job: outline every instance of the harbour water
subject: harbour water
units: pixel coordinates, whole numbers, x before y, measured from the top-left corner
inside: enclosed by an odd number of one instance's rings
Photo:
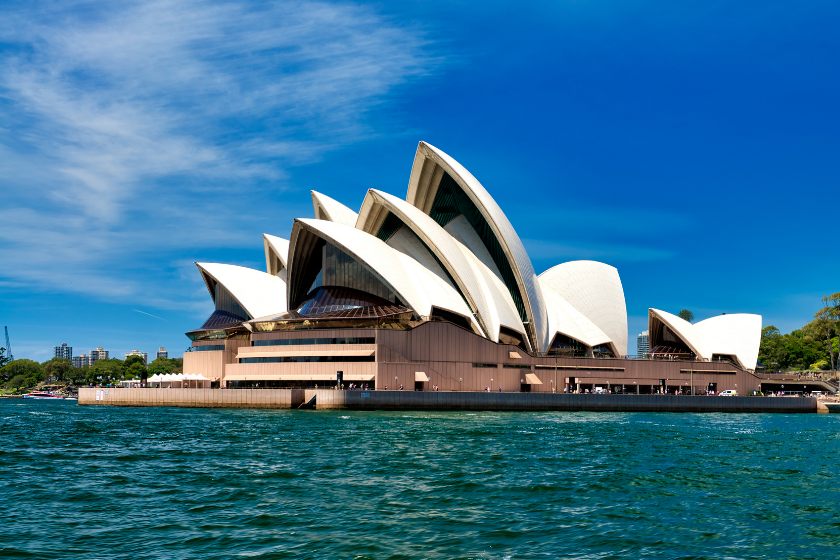
[[[840,415],[617,413],[366,412],[214,409],[79,407],[72,402],[0,400],[0,558],[89,559],[254,559],[564,558],[823,559],[840,557]]]

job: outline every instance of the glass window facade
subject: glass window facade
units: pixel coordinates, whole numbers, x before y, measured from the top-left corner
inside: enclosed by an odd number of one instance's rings
[[[204,345],[202,346],[198,346],[192,347],[190,351],[194,352],[201,351],[216,351],[225,349],[225,345]]]
[[[369,268],[329,242],[324,242],[316,246],[316,250],[320,249],[321,255],[320,263],[314,257],[310,259],[310,277],[314,278],[309,293],[303,300],[302,305],[314,297],[313,291],[323,287],[342,287],[376,296],[385,302],[395,305],[403,305],[394,292]],[[320,268],[317,272],[314,267],[320,264]],[[298,306],[298,311],[303,312]]]
[[[402,220],[391,212],[389,212],[376,235],[380,240],[387,242],[403,225]]]
[[[375,355],[369,356],[305,356],[283,357],[268,357],[240,358],[238,363],[293,363],[316,362],[375,362]]]
[[[253,341],[253,346],[277,346],[310,345],[333,344],[375,344],[375,337],[346,337],[342,338],[316,338],[294,339],[264,340],[259,340]]]
[[[558,355],[567,356],[584,357],[588,355],[588,350],[586,345],[561,333],[558,333],[553,340],[548,352],[549,355]]]
[[[216,283],[215,288],[215,302],[216,310],[227,312],[243,320],[252,318],[236,300],[228,290],[219,283]]]

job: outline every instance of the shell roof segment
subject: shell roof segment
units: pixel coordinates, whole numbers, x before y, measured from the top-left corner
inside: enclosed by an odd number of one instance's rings
[[[623,289],[617,269],[609,265],[594,261],[573,261],[558,265],[546,271],[539,276],[540,281],[547,285],[608,336],[613,343],[619,355],[625,355],[627,351],[628,331],[626,306]]]
[[[263,234],[266,260],[266,270],[269,275],[279,275],[285,282],[288,257],[289,245],[289,241],[278,237],[267,234]]]
[[[623,355],[616,347],[614,341],[596,325],[549,286],[541,277],[541,285],[547,306],[549,319],[549,333],[551,341],[559,333],[570,337],[588,346],[592,347],[604,344],[610,344],[617,356]]]
[[[545,352],[548,342],[547,313],[533,266],[521,240],[508,219],[496,202],[478,180],[458,162],[442,151],[424,142],[420,142],[417,151],[408,188],[407,201],[427,213],[430,213],[434,193],[444,172],[448,174],[454,179],[476,207],[493,232],[505,255],[515,279],[518,295],[522,298],[526,316],[531,323],[532,332],[538,351]],[[426,165],[429,161],[434,162],[437,166]]]
[[[393,249],[381,240],[354,227],[335,222],[311,219],[296,219],[292,231],[290,253],[289,298],[294,299],[306,294],[293,294],[291,290],[295,282],[296,270],[295,259],[298,255],[296,245],[301,229],[305,229],[319,237],[333,244],[344,252],[363,264],[399,297],[403,303],[421,315],[428,315],[430,310],[429,304],[424,293],[420,291]]]
[[[280,278],[261,271],[235,265],[212,263],[195,263],[203,274],[222,285],[252,318],[286,311],[286,285]],[[215,302],[215,294],[208,283],[208,290],[211,290],[211,296]]]
[[[495,333],[498,341],[498,325],[492,322],[492,302],[488,300],[486,290],[482,289],[476,276],[476,272],[471,265],[467,257],[453,238],[436,222],[431,217],[404,201],[392,195],[371,189],[365,199],[357,225],[374,235],[378,232],[370,230],[378,225],[380,212],[376,211],[375,206],[379,205],[399,218],[432,252],[453,279],[463,295],[476,313],[477,318],[485,333]]]
[[[708,342],[708,347],[711,354],[719,354],[735,356],[743,368],[752,370],[756,367],[761,339],[762,317],[756,314],[727,314],[709,318],[694,324],[695,328]]]
[[[707,360],[712,355],[708,350],[705,337],[692,324],[677,316],[661,310],[651,308],[649,311],[649,331],[652,336],[655,331],[652,325],[654,319],[658,319],[685,342],[688,347],[698,356]],[[653,350],[653,340],[651,340],[651,350]]]
[[[358,217],[357,213],[341,203],[332,198],[313,190],[311,193],[314,213],[316,219],[331,221],[345,225],[354,226]]]

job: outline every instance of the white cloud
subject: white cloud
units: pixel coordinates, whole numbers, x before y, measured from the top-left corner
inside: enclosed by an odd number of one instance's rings
[[[105,298],[147,298],[163,306],[177,306],[182,293],[162,294],[141,266],[123,266],[126,261],[145,259],[165,268],[177,250],[262,243],[237,233],[260,194],[270,189],[275,198],[260,206],[266,225],[292,218],[294,208],[280,206],[276,198],[290,166],[316,161],[327,151],[373,135],[366,123],[367,114],[397,86],[424,75],[435,63],[419,30],[397,26],[369,9],[353,5],[306,1],[255,2],[159,1],[147,2],[35,2],[17,10],[7,9],[0,24],[0,93],[0,184],[5,195],[0,210],[0,279],[7,285],[22,282],[39,288],[79,291]]]

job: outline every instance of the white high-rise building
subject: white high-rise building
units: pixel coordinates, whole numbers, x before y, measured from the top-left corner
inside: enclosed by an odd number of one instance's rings
[[[637,336],[637,356],[642,357],[646,355],[650,352],[649,343],[649,331],[645,331]]]
[[[161,358],[168,359],[168,353],[165,349],[165,347],[159,347],[159,349],[156,354],[156,358]]]
[[[89,365],[93,365],[96,361],[109,358],[109,351],[105,350],[101,347],[97,347],[96,350],[90,350],[89,355],[88,361]]]

